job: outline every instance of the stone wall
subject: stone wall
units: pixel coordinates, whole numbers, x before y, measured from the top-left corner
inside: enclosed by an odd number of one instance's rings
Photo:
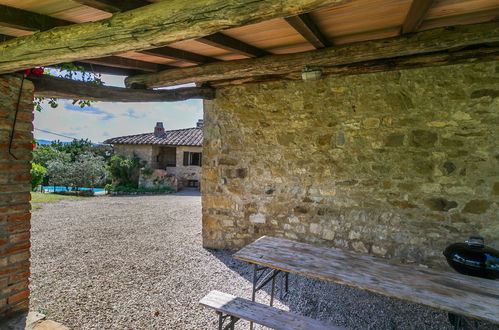
[[[150,145],[126,145],[116,144],[118,145],[113,145],[114,151],[117,154],[127,157],[131,158],[135,155],[141,159],[147,162],[147,166],[152,166],[151,164],[154,158],[153,155],[153,147]]]
[[[263,235],[272,235],[329,246],[344,248],[402,261],[438,265],[445,263],[441,253],[447,244],[466,239],[468,235],[481,234],[489,245],[499,249],[498,203],[499,199],[499,62],[491,62],[323,79],[318,81],[301,81],[255,84],[219,89],[215,100],[205,102],[204,150],[202,181],[203,203],[203,243],[205,247],[222,248],[238,248]]]
[[[2,75],[0,79],[0,318],[12,312],[28,309],[29,301],[29,291],[28,284],[30,261],[30,203],[31,177],[30,173],[32,154],[33,85],[30,81],[24,80],[16,121],[16,107],[22,80],[21,75]],[[11,152],[9,154],[9,147],[11,134],[13,138]],[[13,132],[14,120],[15,128]]]

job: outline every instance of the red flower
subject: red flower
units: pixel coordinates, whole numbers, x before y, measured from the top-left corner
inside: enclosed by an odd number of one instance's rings
[[[43,75],[44,73],[44,68],[35,68],[31,70],[32,74],[37,75]]]
[[[32,148],[34,149],[38,146],[36,144],[32,144]]]

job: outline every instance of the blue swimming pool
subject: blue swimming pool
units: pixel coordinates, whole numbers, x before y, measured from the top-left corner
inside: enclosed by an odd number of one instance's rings
[[[55,191],[70,191],[72,190],[71,187],[68,189],[66,189],[66,187],[59,186],[55,186]],[[54,192],[54,186],[44,186],[43,188],[45,192]],[[103,191],[106,189],[100,188],[93,188],[94,192],[98,192]],[[89,190],[92,188],[79,188],[79,190]]]

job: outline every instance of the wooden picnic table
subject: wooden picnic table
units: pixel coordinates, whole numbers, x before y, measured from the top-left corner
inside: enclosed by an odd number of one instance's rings
[[[282,271],[314,278],[371,292],[394,298],[424,305],[459,315],[499,324],[499,281],[463,275],[457,273],[407,265],[398,265],[390,264],[386,260],[339,249],[319,247],[304,243],[279,238],[264,236],[234,254],[234,258],[258,265]]]

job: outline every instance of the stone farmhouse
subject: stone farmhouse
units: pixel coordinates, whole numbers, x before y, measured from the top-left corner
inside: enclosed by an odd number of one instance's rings
[[[199,187],[201,176],[203,132],[203,120],[198,120],[196,127],[192,128],[165,131],[162,121],[157,123],[152,133],[124,136],[111,138],[103,142],[106,144],[112,144],[114,149],[115,153],[129,158],[135,155],[145,162],[144,168],[153,170],[152,175],[145,175],[143,170],[139,173],[136,179],[140,187],[150,188],[159,187],[152,182],[159,177],[172,176],[176,178],[167,184],[167,185],[177,190],[186,187]]]

